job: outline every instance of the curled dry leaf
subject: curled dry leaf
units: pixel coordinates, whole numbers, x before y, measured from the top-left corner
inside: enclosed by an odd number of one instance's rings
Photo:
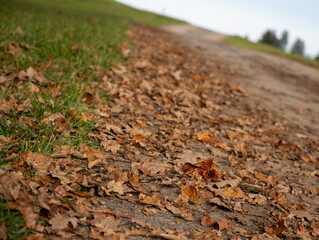
[[[222,177],[222,173],[217,164],[214,163],[212,158],[211,158],[204,161],[199,162],[195,164],[187,163],[184,164],[183,171],[187,173],[188,172],[195,170],[197,170],[198,174],[202,175],[205,179],[218,179]]]
[[[214,224],[215,221],[210,217],[208,216],[206,216],[202,218],[201,221],[201,225],[205,227],[208,227]]]
[[[165,202],[164,204],[167,210],[168,210],[177,216],[183,218],[184,220],[191,221],[193,220],[192,214],[187,212],[187,208],[183,207],[184,206],[177,207],[172,204],[168,202]]]
[[[314,163],[317,162],[314,158],[310,157],[309,157],[302,155],[301,158],[303,161],[308,162]]]
[[[211,137],[209,134],[205,133],[198,133],[197,136],[197,140],[205,143],[214,143],[220,139],[217,137]]]
[[[82,102],[88,105],[92,104],[94,99],[92,94],[88,92],[86,92],[85,95],[84,100],[83,98]]]
[[[265,228],[266,232],[272,235],[276,235],[286,230],[287,228],[285,224],[285,220],[283,219],[280,220],[272,225],[273,226],[267,227]]]
[[[11,166],[13,169],[14,167],[14,169],[19,167],[20,166],[24,165],[26,162],[27,157],[31,154],[30,152],[26,152],[22,154],[21,154],[19,158],[15,161],[13,163]]]
[[[214,224],[214,228],[218,230],[220,230],[225,229],[230,227],[231,225],[230,221],[226,219],[220,219]]]
[[[139,181],[138,177],[135,173],[131,173],[129,177],[129,182],[136,191],[141,192],[145,194],[147,194],[149,193],[141,188],[143,188],[143,184],[141,183],[139,183]]]
[[[162,207],[162,200],[160,196],[156,194],[156,193],[151,196],[148,196],[142,193],[140,193],[139,198],[140,199],[142,203],[150,205],[153,205],[158,207]]]

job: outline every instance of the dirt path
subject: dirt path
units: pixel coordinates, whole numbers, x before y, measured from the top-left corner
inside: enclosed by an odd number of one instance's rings
[[[183,41],[189,43],[195,51],[217,63],[221,68],[226,69],[235,74],[235,77],[228,78],[227,81],[235,82],[241,85],[248,91],[256,105],[261,105],[266,106],[276,113],[285,118],[290,122],[299,126],[304,130],[308,132],[310,136],[318,137],[319,133],[319,70],[305,65],[292,60],[264,53],[225,46],[219,43],[228,36],[202,29],[191,25],[173,25],[161,28],[178,35]]]

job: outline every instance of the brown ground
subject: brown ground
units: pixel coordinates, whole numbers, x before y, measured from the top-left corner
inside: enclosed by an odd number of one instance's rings
[[[269,239],[316,239],[319,235],[319,171],[318,162],[319,152],[318,125],[319,109],[319,71],[292,61],[264,54],[224,46],[210,40],[205,31],[205,39],[201,38],[201,30],[178,36],[155,29],[137,25],[129,35],[137,49],[129,56],[127,68],[119,65],[106,73],[101,82],[95,83],[91,90],[102,89],[108,91],[113,102],[104,106],[96,97],[94,101],[98,110],[88,116],[100,120],[90,137],[101,144],[102,150],[94,151],[83,145],[80,151],[64,147],[51,156],[46,158],[40,154],[30,153],[22,156],[5,177],[0,178],[2,188],[9,192],[12,207],[24,213],[27,223],[46,239],[60,237],[64,239]],[[33,194],[22,193],[20,183],[29,187]],[[27,175],[28,167],[26,161],[38,177],[32,178]]]

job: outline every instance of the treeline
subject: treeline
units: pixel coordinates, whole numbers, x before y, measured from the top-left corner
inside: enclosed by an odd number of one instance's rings
[[[287,52],[298,55],[303,56],[305,56],[305,44],[303,40],[299,38],[296,39],[292,46],[290,50],[287,50],[287,46],[289,39],[289,35],[288,31],[283,31],[281,35],[282,36],[277,37],[276,31],[272,30],[266,30],[263,34],[259,42],[273,46]],[[314,59],[319,61],[319,53]]]

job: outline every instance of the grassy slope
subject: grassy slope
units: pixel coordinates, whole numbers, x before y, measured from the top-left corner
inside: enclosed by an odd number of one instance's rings
[[[255,43],[243,38],[237,36],[233,36],[224,40],[224,44],[247,49],[265,52],[268,53],[284,57],[295,60],[302,63],[315,67],[319,68],[319,62],[314,60],[313,60],[293,54],[289,54],[279,49],[265,44],[259,43]]]
[[[155,26],[171,23],[179,23],[181,21],[137,10],[110,0],[0,0],[0,127],[0,137],[10,138],[9,147],[0,144],[0,168],[8,168],[13,160],[21,154],[28,151],[50,154],[54,151],[54,147],[60,145],[66,145],[78,148],[81,143],[85,143],[91,147],[97,146],[88,137],[96,122],[84,119],[86,112],[93,111],[95,106],[83,102],[88,87],[93,82],[101,81],[102,76],[119,62],[125,63],[121,51],[121,43],[125,41],[125,33],[130,27],[131,22],[135,21]],[[19,212],[8,210],[6,196],[0,194],[0,227],[4,222],[10,239],[24,239],[29,231],[25,226],[24,220],[20,216]],[[19,77],[19,72],[27,70],[30,66],[49,80],[44,84],[32,82],[32,79]],[[48,123],[45,118],[58,115],[62,116],[60,125],[67,123],[66,128],[62,132],[57,122]],[[107,92],[98,92],[102,101],[107,101]],[[103,70],[96,72],[96,66]],[[30,169],[30,176],[34,175]],[[23,104],[23,108],[18,110]]]
[[[63,8],[65,10],[75,10],[87,14],[101,14],[106,15],[110,17],[115,17],[120,19],[125,20],[142,23],[152,26],[158,26],[167,24],[180,23],[186,23],[179,20],[164,16],[152,13],[145,11],[138,10],[128,6],[112,0],[56,0],[27,0],[28,2],[32,2],[41,5],[45,7],[51,7],[59,9]]]

